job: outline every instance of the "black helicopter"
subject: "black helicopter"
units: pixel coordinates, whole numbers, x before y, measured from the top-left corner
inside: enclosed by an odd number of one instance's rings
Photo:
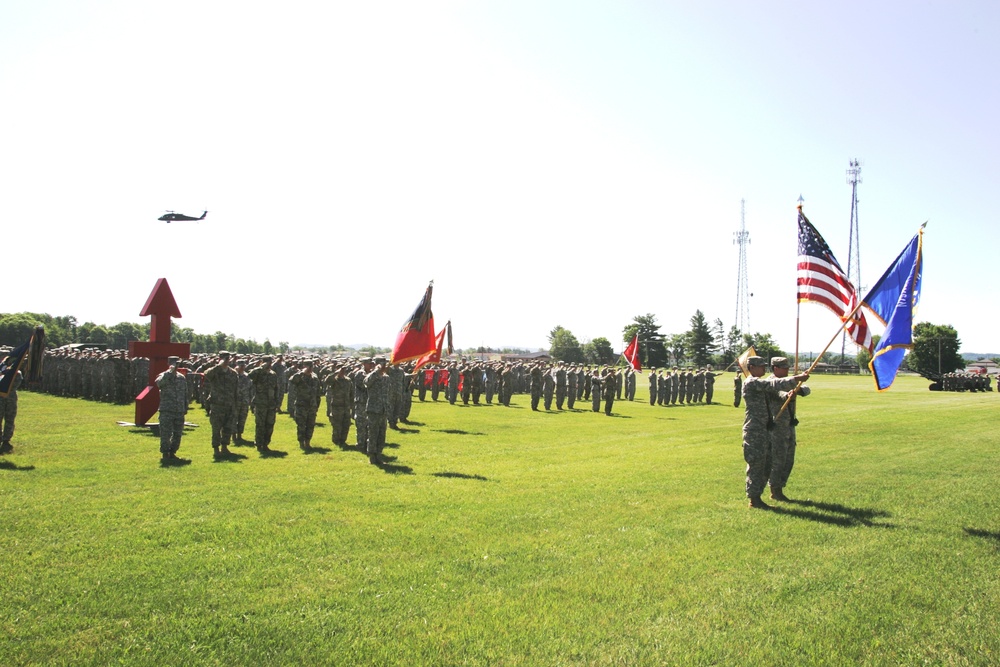
[[[195,217],[170,211],[157,219],[160,221],[164,221],[168,223],[175,221],[197,221],[205,219],[208,211],[204,211],[200,217]]]

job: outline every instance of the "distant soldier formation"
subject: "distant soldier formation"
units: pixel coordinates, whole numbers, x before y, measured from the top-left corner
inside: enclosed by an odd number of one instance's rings
[[[992,392],[992,380],[990,376],[985,374],[962,372],[944,373],[937,384],[940,389],[944,391],[965,392]]]
[[[710,365],[699,369],[680,369],[677,365],[671,368],[651,369],[648,376],[649,386],[649,405],[668,406],[701,403],[711,404],[713,400],[715,379],[722,373],[714,373]]]

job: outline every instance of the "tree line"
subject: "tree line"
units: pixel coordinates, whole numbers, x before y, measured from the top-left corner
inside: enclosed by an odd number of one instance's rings
[[[792,356],[779,347],[770,333],[744,332],[733,326],[726,330],[718,317],[710,324],[702,311],[696,309],[688,330],[674,334],[662,334],[656,316],[650,313],[635,316],[632,322],[623,327],[622,347],[638,335],[641,366],[660,368],[673,365],[724,368],[732,364],[740,354],[752,346],[761,357]],[[959,352],[960,341],[956,330],[949,325],[936,325],[924,322],[915,325],[913,347],[905,359],[903,369],[917,372],[925,376],[956,371],[966,366]],[[549,332],[550,356],[558,361],[593,364],[615,364],[621,357],[606,338],[599,337],[582,344],[568,329],[558,325]],[[870,356],[866,350],[860,350],[858,354],[841,361],[835,353],[826,352],[820,360],[830,364],[846,363],[856,365],[863,371],[867,371]],[[814,360],[800,357],[800,362]]]

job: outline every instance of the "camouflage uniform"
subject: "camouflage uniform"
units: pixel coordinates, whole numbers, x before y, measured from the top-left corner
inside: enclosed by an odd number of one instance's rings
[[[205,371],[204,378],[208,396],[207,401],[212,432],[212,447],[218,452],[220,448],[224,452],[228,452],[228,447],[236,422],[236,410],[238,390],[237,372],[223,363],[219,363]],[[228,360],[228,354],[224,359]]]
[[[558,410],[563,410],[564,405],[568,388],[568,384],[566,371],[561,363],[553,372],[553,376],[555,384],[555,392],[556,406]]]
[[[744,459],[747,464],[746,479],[746,496],[752,500],[758,500],[767,482],[770,470],[771,442],[771,430],[773,422],[773,414],[782,406],[779,392],[792,390],[798,382],[793,378],[771,379],[751,376],[744,381],[742,388],[742,397],[745,404],[745,417],[743,429],[743,445]],[[763,360],[759,357],[750,357],[747,364],[763,365]]]
[[[387,418],[389,404],[390,379],[383,373],[382,368],[377,368],[365,376],[364,383],[367,390],[367,400],[365,408],[369,424],[367,451],[370,462],[377,463],[386,442]]]
[[[330,420],[330,427],[333,443],[337,445],[346,445],[348,436],[351,430],[351,408],[354,402],[354,387],[346,376],[339,372],[331,375],[326,382],[326,415]]]
[[[160,450],[163,460],[174,459],[182,438],[186,413],[188,408],[188,392],[187,379],[174,368],[169,368],[157,376],[155,383],[159,390],[159,422]],[[171,358],[172,365],[177,362],[176,358]]]
[[[7,397],[0,397],[0,420],[2,420],[2,441],[0,441],[0,454],[6,453],[12,451],[13,447],[11,441],[14,432],[17,413],[18,399],[17,391],[22,381],[23,377],[21,371],[15,371]]]
[[[289,401],[294,395],[294,408],[290,403],[289,408],[294,410],[293,414],[297,429],[297,439],[300,447],[304,450],[309,450],[315,427],[317,413],[321,400],[320,380],[317,375],[312,372],[312,364],[307,364],[305,368],[294,375],[289,380]]]
[[[280,398],[277,374],[268,366],[269,358],[265,356],[265,364],[251,370],[248,376],[253,385],[253,409],[255,420],[255,433],[254,442],[259,452],[267,451],[271,440]]]
[[[253,384],[246,372],[241,369],[237,369],[237,396],[235,432],[236,440],[243,441],[243,435],[246,424],[253,391]]]
[[[794,463],[796,444],[795,428],[798,422],[795,415],[797,398],[793,396],[785,410],[774,419],[774,424],[771,434],[771,466],[769,481],[773,497],[777,499],[784,499],[782,490],[786,485]],[[787,368],[787,358],[773,358],[771,362],[772,367],[782,367]],[[776,414],[790,393],[782,390],[779,394],[779,402],[774,410]],[[802,386],[796,394],[803,396],[807,396],[812,392],[808,386]],[[769,379],[779,379],[772,375]]]

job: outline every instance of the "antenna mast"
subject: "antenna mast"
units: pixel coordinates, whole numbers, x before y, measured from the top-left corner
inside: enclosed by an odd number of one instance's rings
[[[739,246],[738,282],[737,289],[737,299],[735,325],[741,333],[749,332],[749,295],[747,275],[747,258],[746,247],[750,242],[749,234],[746,230],[745,223],[745,199],[741,199],[741,231],[734,232],[734,244]]]
[[[847,271],[848,279],[858,292],[859,300],[863,295],[863,287],[861,283],[859,230],[858,215],[858,197],[857,193],[858,185],[862,183],[861,172],[861,162],[857,158],[849,161],[849,168],[846,172],[847,182],[852,188],[851,215],[849,235],[849,247]],[[845,329],[842,339],[842,351],[841,364],[846,362],[846,344],[847,334]]]

